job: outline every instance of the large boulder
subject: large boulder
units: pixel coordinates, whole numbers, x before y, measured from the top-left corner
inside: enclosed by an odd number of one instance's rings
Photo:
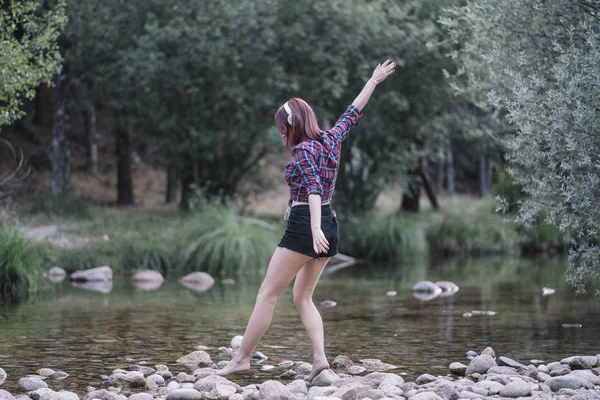
[[[175,389],[169,392],[164,400],[202,400],[203,396],[200,392],[194,389],[186,388],[181,388],[179,389]]]
[[[564,388],[574,389],[576,390],[580,388],[592,389],[594,386],[590,381],[584,378],[574,375],[569,374],[569,375],[553,377],[545,381],[544,383],[549,386],[552,391],[556,392]]]
[[[491,368],[497,365],[494,359],[487,355],[481,355],[474,358],[470,363],[466,371],[466,376],[474,373],[485,374]]]
[[[211,368],[215,366],[215,365],[211,359],[210,355],[204,351],[195,351],[177,359],[176,362],[194,368],[210,367]]]
[[[14,396],[12,396],[12,394],[5,390],[1,389],[0,390],[0,399],[3,400],[15,400]]]
[[[181,278],[180,281],[183,285],[191,290],[198,292],[202,292],[207,290],[211,288],[215,284],[215,280],[212,276],[205,272],[193,272]]]
[[[44,388],[48,388],[48,386],[42,379],[35,377],[23,377],[18,382],[18,389],[22,391],[29,392],[34,391],[38,389]]]
[[[111,268],[107,266],[100,267],[84,270],[74,272],[69,278],[73,281],[81,281],[85,282],[100,281],[104,282],[107,281],[112,281],[113,276],[113,272]]]
[[[281,383],[277,381],[270,380],[265,382],[261,384],[259,390],[261,398],[265,400],[296,400],[296,397],[294,393],[292,393],[290,389]]]

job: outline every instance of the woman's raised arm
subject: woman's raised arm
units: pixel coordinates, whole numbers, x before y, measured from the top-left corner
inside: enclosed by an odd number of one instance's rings
[[[395,70],[396,63],[389,59],[384,62],[384,65],[379,64],[375,69],[372,76],[368,81],[360,93],[353,102],[352,105],[357,108],[360,113],[364,107],[367,103],[371,96],[376,86],[383,81],[392,74]]]

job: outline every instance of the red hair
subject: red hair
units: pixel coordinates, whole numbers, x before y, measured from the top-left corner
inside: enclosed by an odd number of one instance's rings
[[[291,126],[288,121],[288,113],[283,106],[278,109],[274,116],[276,126],[280,133],[286,136],[287,140],[287,144],[290,148],[295,146],[306,140],[317,140],[320,136],[321,129],[318,124],[315,113],[309,105],[303,100],[299,98],[292,98],[287,103],[292,112],[292,121]]]

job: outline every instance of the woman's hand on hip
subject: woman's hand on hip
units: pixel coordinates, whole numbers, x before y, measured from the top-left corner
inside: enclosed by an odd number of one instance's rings
[[[392,74],[394,73],[396,65],[397,64],[389,59],[382,64],[380,64],[376,67],[370,80],[375,84],[379,84]]]
[[[313,243],[313,247],[314,251],[318,254],[327,253],[329,249],[329,243],[325,237],[324,233],[320,227],[314,227],[310,230],[312,230]]]

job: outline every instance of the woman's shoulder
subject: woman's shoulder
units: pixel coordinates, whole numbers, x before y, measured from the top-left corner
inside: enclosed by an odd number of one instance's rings
[[[320,140],[310,139],[309,139],[300,143],[294,147],[294,151],[301,150],[309,151],[313,153],[314,154],[318,154],[316,153],[320,152],[323,147],[323,145]]]

